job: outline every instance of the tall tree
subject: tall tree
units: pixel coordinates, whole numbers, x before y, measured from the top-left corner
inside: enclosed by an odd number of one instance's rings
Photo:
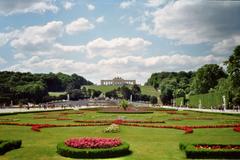
[[[209,90],[214,88],[218,83],[218,81],[220,78],[224,78],[227,76],[225,72],[224,72],[222,67],[221,67],[216,64],[207,64],[198,69],[194,77],[193,76],[192,87],[191,85],[194,94],[208,93]]]

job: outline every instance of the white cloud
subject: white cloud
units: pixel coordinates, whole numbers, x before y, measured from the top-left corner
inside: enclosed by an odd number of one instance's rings
[[[135,2],[135,0],[127,0],[129,1],[124,1],[120,3],[120,8],[124,9],[128,8],[134,4]]]
[[[76,46],[70,45],[64,45],[57,43],[53,45],[54,51],[58,52],[57,51],[66,53],[68,52],[72,53],[73,52],[84,52],[85,50],[85,46],[83,45],[74,45]]]
[[[105,18],[104,20],[104,16],[101,16],[97,18],[96,21],[97,23],[101,23],[104,22]]]
[[[18,53],[14,55],[14,59],[21,60],[26,59],[26,56],[22,53]]]
[[[67,1],[63,3],[63,6],[65,10],[69,10],[72,9],[72,8],[75,4],[73,2]]]
[[[156,11],[152,12],[152,24],[148,27],[146,27],[150,33],[156,35],[160,37],[164,37],[170,39],[176,40],[181,43],[186,44],[212,43],[215,43],[223,39],[227,39],[235,35],[240,33],[240,23],[239,19],[240,9],[240,2],[232,1],[226,1],[222,2],[214,1],[202,1],[200,0],[196,1],[182,0],[178,0],[173,3],[169,3],[161,8],[157,8]]]
[[[214,45],[212,49],[213,54],[214,53],[221,54],[231,54],[234,48],[238,45],[240,45],[240,35],[236,35],[228,39],[225,39],[215,44]]]
[[[146,5],[148,7],[157,7],[163,5],[167,5],[165,4],[175,1],[173,0],[147,0]]]
[[[92,11],[95,10],[95,6],[91,4],[87,4],[87,6],[88,10]]]
[[[7,63],[7,61],[1,57],[0,58],[0,65],[3,64]]]
[[[14,48],[19,52],[25,53],[25,52],[44,51],[48,51],[50,47],[50,46],[57,38],[57,37],[61,36],[61,35],[63,31],[63,22],[59,21],[51,21],[53,22],[49,22],[45,25],[39,26],[32,26],[24,28],[23,31],[19,32],[19,33],[16,38],[13,39],[10,44]]]
[[[90,22],[88,21],[90,20],[81,17],[81,18],[78,19],[72,22],[66,26],[66,32],[69,34],[73,34],[79,32],[81,32],[93,29],[95,26]]]
[[[13,39],[19,34],[19,31],[17,30],[12,31],[7,33],[0,33],[0,47],[6,44]]]
[[[58,7],[55,5],[54,4],[52,0],[1,0],[0,3],[0,14],[5,15],[10,15],[18,13],[30,13],[28,12],[37,13],[43,13],[47,11],[49,11],[54,12],[54,13],[58,11]]]
[[[143,50],[148,46],[152,44],[152,43],[141,38],[131,38],[119,37],[111,40],[106,40],[102,38],[98,38],[92,41],[88,42],[87,46],[86,44],[86,49],[90,57],[93,57],[97,55],[105,57],[107,57],[118,56],[116,57],[127,55],[132,53],[133,52]]]

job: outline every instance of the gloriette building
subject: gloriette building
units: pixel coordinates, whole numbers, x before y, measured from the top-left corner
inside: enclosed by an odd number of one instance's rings
[[[132,85],[136,84],[136,80],[124,80],[124,79],[120,77],[116,77],[111,80],[101,80],[101,85],[116,85],[120,86],[125,85]]]

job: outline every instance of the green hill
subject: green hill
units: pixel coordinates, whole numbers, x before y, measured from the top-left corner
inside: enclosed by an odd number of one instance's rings
[[[86,85],[83,87],[86,87],[86,89],[91,89],[98,90],[105,93],[106,92],[110,91],[114,89],[116,89],[120,86],[112,86],[96,85]],[[140,86],[142,94],[144,94],[154,96],[159,97],[160,93],[157,91],[151,86]],[[131,88],[131,86],[128,87]]]

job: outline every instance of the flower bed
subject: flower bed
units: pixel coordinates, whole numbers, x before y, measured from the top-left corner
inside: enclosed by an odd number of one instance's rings
[[[0,140],[0,155],[2,155],[11,150],[16,149],[21,147],[21,145],[22,141],[20,140]]]
[[[64,142],[67,146],[75,148],[82,148],[80,149],[87,148],[107,148],[116,147],[120,145],[122,143],[120,139],[116,138],[92,138],[87,137],[83,138],[71,138],[67,140]]]
[[[188,158],[194,158],[201,159],[205,158],[210,159],[208,158],[215,159],[239,159],[240,157],[240,145],[232,144],[194,144],[180,143],[179,145],[180,149],[185,151],[187,159]]]
[[[111,125],[103,130],[104,133],[115,133],[120,132],[120,130],[119,125],[115,124],[111,124]]]
[[[240,126],[238,127],[234,127],[233,130],[237,132],[240,132]]]
[[[64,142],[59,143],[57,146],[57,153],[65,157],[76,158],[102,158],[117,157],[129,154],[130,153],[129,149],[129,145],[125,142],[121,142],[121,140],[116,138],[73,138],[69,139]]]

